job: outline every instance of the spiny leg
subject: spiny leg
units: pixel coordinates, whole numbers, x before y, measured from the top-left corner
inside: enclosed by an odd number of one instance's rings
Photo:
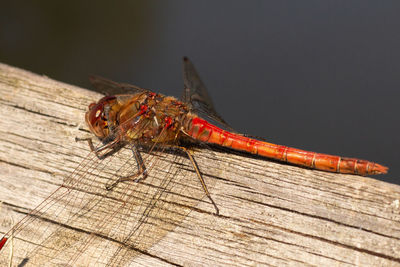
[[[201,183],[204,191],[209,199],[213,205],[216,211],[216,215],[219,215],[219,210],[216,204],[212,198],[208,190],[205,182],[201,174],[197,164],[190,152],[185,147],[177,146],[176,147],[184,151],[188,156],[192,164]]]
[[[137,165],[138,171],[136,174],[129,176],[121,177],[111,185],[106,185],[106,189],[109,190],[113,189],[118,183],[126,181],[131,181],[138,182],[142,180],[143,179],[147,178],[148,174],[147,170],[144,163],[140,153],[135,145],[132,144],[131,149],[135,158]]]
[[[135,145],[132,145],[132,151],[136,161],[138,169],[137,173],[133,175],[119,178],[117,181],[110,185],[105,186],[107,190],[113,189],[119,182],[130,181],[138,182],[143,179],[145,179],[148,175],[147,170],[145,166],[142,158],[140,154]],[[91,138],[81,138],[75,137],[75,142],[82,141],[87,141],[91,151],[96,154],[97,158],[101,160],[114,153],[116,148],[118,151],[118,141],[117,139],[104,145],[97,148],[94,147],[93,143]],[[106,148],[114,149],[114,150],[108,152],[102,155],[98,152],[105,150]],[[143,177],[136,178],[141,175]]]
[[[81,138],[75,137],[75,142],[84,142],[84,141],[88,142],[89,148],[90,146],[90,150],[95,153],[96,153],[97,156],[99,157],[97,153],[97,151],[94,147],[93,143],[91,138]]]
[[[90,149],[97,157],[97,158],[101,160],[112,154],[117,151],[120,144],[119,143],[119,138],[117,138],[114,140],[99,147],[95,148],[94,146],[91,138],[81,138],[75,137],[75,141],[77,142],[81,142],[83,141],[88,143]],[[112,150],[103,154],[100,154],[101,151],[108,149],[108,148]]]

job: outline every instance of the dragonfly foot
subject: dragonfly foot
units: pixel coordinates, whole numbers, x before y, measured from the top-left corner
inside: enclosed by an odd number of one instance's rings
[[[106,185],[105,187],[107,191],[109,191],[111,190],[121,182],[130,181],[132,181],[136,183],[141,182],[139,181],[146,179],[148,175],[147,170],[143,171],[131,176],[126,177],[122,177],[120,178],[116,181],[110,185]],[[138,177],[139,176],[141,177]],[[136,178],[137,177],[139,178]]]

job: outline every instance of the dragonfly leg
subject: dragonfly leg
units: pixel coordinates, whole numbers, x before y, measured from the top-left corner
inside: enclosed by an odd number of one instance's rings
[[[138,170],[138,175],[139,175],[143,176],[139,178],[137,179],[133,181],[138,182],[143,179],[147,178],[148,174],[146,167],[140,153],[135,145],[132,145],[132,148],[131,148],[137,164]]]
[[[146,167],[140,153],[135,145],[132,145],[131,149],[135,158],[137,165],[138,171],[136,174],[129,176],[121,177],[111,185],[106,185],[106,189],[109,190],[113,189],[118,183],[126,181],[130,181],[139,182],[144,179],[147,178],[148,174]]]
[[[219,210],[216,204],[212,198],[211,195],[208,190],[205,182],[201,174],[197,164],[189,150],[187,148],[179,146],[174,146],[184,151],[187,155],[191,162],[202,185],[202,187],[205,193],[213,205],[215,209],[216,213],[216,215],[219,215]]]
[[[84,141],[88,142],[88,144],[90,148],[91,151],[95,153],[96,153],[97,156],[96,149],[94,147],[93,143],[91,138],[81,138],[75,137],[75,141],[78,142]]]
[[[107,149],[107,148],[111,148],[111,149],[115,148],[119,141],[119,139],[118,138],[108,143],[97,148],[94,147],[93,142],[91,138],[81,138],[75,137],[75,141],[78,142],[87,142],[91,151],[96,155],[98,159],[102,159],[101,160],[105,158],[109,155],[113,153],[114,151],[103,153],[105,154],[100,154],[100,152]]]

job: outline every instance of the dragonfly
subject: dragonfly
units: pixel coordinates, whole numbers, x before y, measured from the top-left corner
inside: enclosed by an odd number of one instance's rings
[[[183,61],[184,91],[181,99],[160,94],[137,86],[116,82],[93,75],[90,80],[94,87],[101,91],[112,91],[118,93],[105,96],[96,102],[90,104],[84,118],[90,131],[101,143],[96,145],[92,138],[75,138],[80,142],[87,142],[90,152],[70,176],[66,177],[61,186],[6,233],[0,241],[0,263],[7,247],[16,252],[10,259],[22,265],[51,265],[82,266],[95,265],[104,266],[127,265],[133,257],[149,248],[182,221],[191,208],[204,198],[212,205],[216,215],[219,215],[219,209],[210,192],[202,171],[197,164],[193,146],[214,145],[292,164],[300,167],[331,172],[364,175],[387,174],[388,167],[370,161],[318,153],[271,143],[235,132],[217,112],[211,99],[193,64],[185,57]]]

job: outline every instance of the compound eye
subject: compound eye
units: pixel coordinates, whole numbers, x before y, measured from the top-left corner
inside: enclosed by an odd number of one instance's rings
[[[93,109],[93,107],[97,104],[93,102],[93,104],[92,102],[89,106],[89,110]]]

